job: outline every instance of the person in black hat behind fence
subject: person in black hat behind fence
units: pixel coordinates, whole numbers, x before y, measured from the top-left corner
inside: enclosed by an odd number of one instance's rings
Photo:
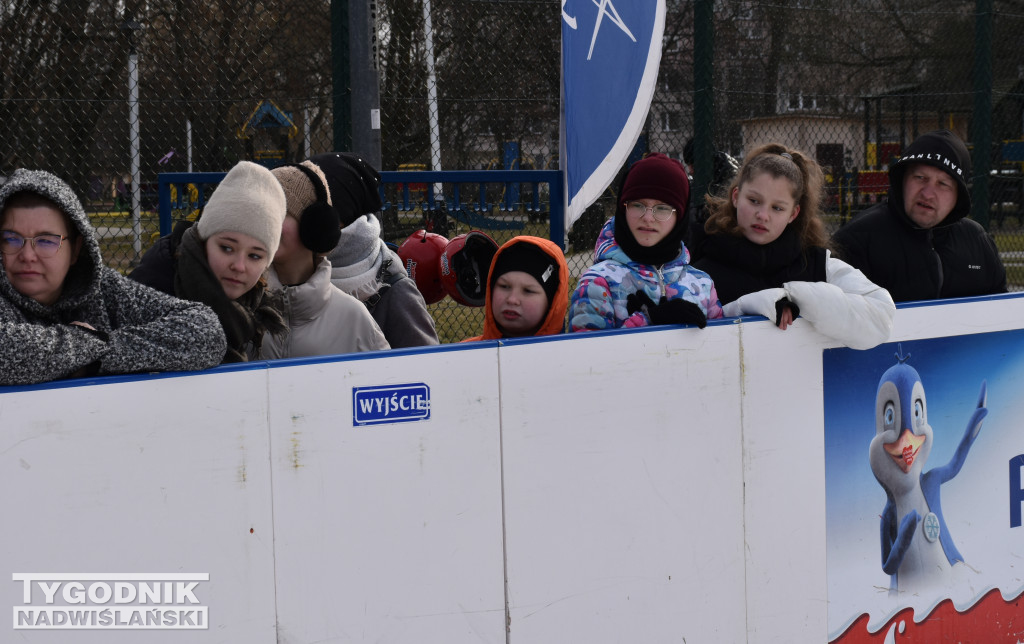
[[[434,321],[416,284],[407,274],[401,258],[380,238],[381,226],[377,214],[383,206],[379,192],[381,181],[379,173],[362,158],[349,153],[333,152],[311,156],[310,160],[320,168],[327,179],[334,206],[341,217],[342,233],[334,249],[326,254],[332,265],[331,283],[364,303],[392,348],[399,348],[434,345],[439,344]]]
[[[1006,273],[993,239],[978,223],[967,218],[972,208],[968,182],[971,176],[971,161],[967,148],[961,139],[946,129],[923,134],[910,144],[900,159],[889,168],[889,198],[857,215],[833,235],[832,241],[840,257],[863,272],[871,281],[887,289],[896,302],[984,295],[1007,292]]]

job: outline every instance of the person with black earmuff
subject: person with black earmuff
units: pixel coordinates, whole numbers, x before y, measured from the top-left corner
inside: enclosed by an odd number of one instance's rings
[[[341,218],[332,203],[328,182],[320,168],[310,160],[299,164],[280,166],[272,171],[284,190],[286,201],[286,214],[282,227],[280,243],[267,275],[269,288],[281,294],[289,333],[267,338],[262,346],[261,359],[274,359],[339,354],[390,349],[387,340],[368,310],[360,301],[331,284],[331,262],[324,256],[335,247],[341,235]]]
[[[404,348],[435,345],[439,343],[435,324],[424,298],[400,257],[381,237],[381,224],[379,216],[383,206],[380,173],[363,158],[348,152],[329,152],[311,156],[310,160],[322,170],[328,181],[333,204],[341,218],[342,234],[336,246],[327,254],[332,266],[332,283],[364,304],[378,324],[392,348]]]

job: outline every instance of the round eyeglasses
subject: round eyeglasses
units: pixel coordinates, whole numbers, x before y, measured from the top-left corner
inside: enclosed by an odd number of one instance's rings
[[[653,206],[647,206],[640,202],[627,202],[625,206],[627,214],[637,218],[642,218],[649,210],[655,219],[663,222],[669,220],[677,209],[665,204],[660,204]]]
[[[27,242],[31,243],[36,254],[42,258],[49,258],[55,256],[61,248],[63,241],[68,238],[57,234],[47,233],[41,234],[34,237],[26,237],[13,231],[3,230],[0,234],[0,253],[7,255],[15,255],[23,250]]]

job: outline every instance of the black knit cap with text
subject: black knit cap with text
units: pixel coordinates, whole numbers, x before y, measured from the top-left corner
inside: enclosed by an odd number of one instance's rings
[[[522,241],[508,246],[498,254],[491,272],[489,285],[492,289],[500,275],[515,271],[525,272],[535,278],[544,290],[550,303],[558,288],[559,276],[559,269],[554,259],[533,243]]]

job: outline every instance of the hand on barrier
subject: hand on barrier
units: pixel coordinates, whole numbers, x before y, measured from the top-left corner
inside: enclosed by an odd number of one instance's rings
[[[785,330],[798,317],[800,312],[798,306],[788,298],[783,298],[776,301],[775,305],[776,311],[775,323],[780,329]]]
[[[706,315],[698,305],[683,299],[668,300],[663,296],[658,304],[654,303],[648,295],[641,290],[627,296],[627,312],[631,315],[639,310],[645,312],[653,325],[676,324],[688,324],[695,325],[702,329],[706,327],[707,323]]]

